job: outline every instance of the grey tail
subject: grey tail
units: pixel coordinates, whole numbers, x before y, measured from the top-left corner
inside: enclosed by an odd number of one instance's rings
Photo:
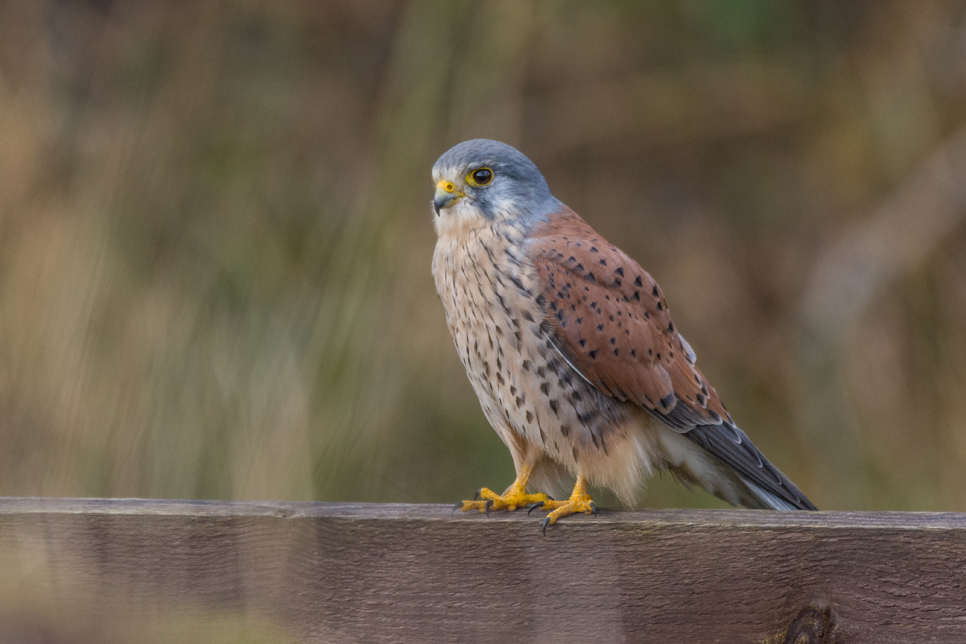
[[[749,481],[743,477],[738,477],[747,487],[757,500],[761,501],[762,506],[758,509],[768,509],[780,511],[813,510],[818,510],[808,499],[801,495],[797,503],[792,503],[785,499],[763,489],[757,485]]]
[[[697,425],[682,434],[703,448],[737,477],[747,490],[747,494],[742,495],[741,504],[751,508],[785,511],[798,510],[817,510],[792,481],[767,460],[755,446],[744,432],[729,422],[713,425]]]

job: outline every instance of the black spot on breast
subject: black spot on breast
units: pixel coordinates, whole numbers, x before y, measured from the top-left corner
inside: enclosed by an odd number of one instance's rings
[[[631,352],[631,356],[636,358],[637,354],[637,353],[636,349],[632,349]]]
[[[530,367],[530,363],[531,364],[529,360],[524,360],[522,363],[522,367],[524,371],[529,371]]]
[[[560,429],[561,432],[565,438],[569,438],[570,429],[568,425],[561,424]]]
[[[593,246],[591,246],[590,251],[594,253],[595,253],[599,252],[597,248]]]
[[[586,344],[586,340],[584,339],[579,339],[578,342],[581,348],[584,348]]]
[[[531,411],[527,410],[526,413],[526,420],[528,424],[532,422],[533,418],[533,415]]]
[[[634,285],[638,287],[642,287],[643,285],[642,278],[639,274],[634,281]]]
[[[600,325],[597,325],[596,329],[598,332],[602,332],[604,328],[604,325],[602,324],[598,324]]]
[[[603,259],[603,258],[599,260],[599,263],[604,266],[608,265],[606,259]]]
[[[580,317],[576,319],[575,323],[578,325],[582,324],[584,318]]]
[[[639,291],[635,291],[631,299],[633,301],[639,302],[640,300],[640,293]]]
[[[659,287],[655,284],[652,290],[652,294],[655,298],[659,298],[660,296],[658,288]]]
[[[624,271],[622,267],[617,267],[614,272],[618,275],[622,277],[624,277]]]
[[[509,390],[511,395],[515,395],[516,391],[516,387],[512,385],[511,386]]]
[[[598,350],[596,349],[591,351],[588,354],[591,359],[596,359],[596,358],[598,354]]]
[[[658,301],[656,307],[658,311],[662,311],[663,310],[663,306],[662,302]]]
[[[540,378],[544,378],[545,376],[545,369],[542,367],[538,367],[535,372],[538,377]]]
[[[612,337],[609,341],[613,346],[616,342],[616,338]]]
[[[554,399],[550,399],[549,401],[549,405],[554,414],[557,415],[558,413],[558,404],[556,400]]]
[[[535,302],[538,306],[543,307],[546,305],[546,298],[541,293],[535,300]]]
[[[669,333],[673,333],[674,331],[674,326],[673,322],[670,322],[667,328],[667,330]]]
[[[516,405],[519,409],[524,403],[524,401],[523,397],[516,397],[515,400]]]
[[[545,395],[549,395],[549,382],[545,382],[541,383],[540,388],[541,392]]]

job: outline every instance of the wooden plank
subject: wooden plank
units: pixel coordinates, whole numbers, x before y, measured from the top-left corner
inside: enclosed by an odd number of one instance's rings
[[[538,517],[522,514],[454,515],[448,506],[80,499],[0,499],[0,570],[17,581],[13,591],[0,579],[0,635],[28,627],[62,633],[64,615],[88,615],[85,628],[60,638],[76,642],[110,624],[168,623],[172,615],[191,614],[242,627],[251,641],[360,642],[877,642],[966,642],[966,514],[903,513],[781,513],[754,511],[601,511],[598,517],[571,517],[541,535]],[[30,614],[16,592],[33,592],[53,608]],[[29,590],[39,584],[50,596]]]

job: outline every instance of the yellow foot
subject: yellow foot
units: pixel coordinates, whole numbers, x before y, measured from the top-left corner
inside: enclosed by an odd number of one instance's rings
[[[463,501],[454,508],[464,512],[474,510],[487,513],[491,510],[499,510],[514,511],[519,507],[546,502],[549,498],[545,493],[527,494],[524,486],[516,482],[500,495],[487,488],[483,488],[477,492],[477,500],[469,500]]]
[[[574,490],[569,499],[565,501],[557,501],[549,499],[541,503],[533,504],[528,513],[536,509],[550,511],[542,523],[543,532],[545,535],[547,526],[555,524],[558,519],[567,516],[578,513],[592,514],[596,516],[597,512],[596,507],[591,497],[586,491],[586,482],[582,477],[578,477]]]

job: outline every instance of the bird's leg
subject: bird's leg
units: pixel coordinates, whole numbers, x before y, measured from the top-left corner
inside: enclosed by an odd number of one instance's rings
[[[481,512],[487,512],[491,510],[502,510],[513,511],[520,507],[547,501],[549,497],[542,493],[530,494],[526,493],[526,484],[532,472],[533,464],[527,463],[522,466],[514,482],[500,495],[487,488],[482,488],[478,493],[479,500],[472,500],[463,501],[457,507],[463,511],[477,510]]]
[[[569,499],[565,501],[559,501],[548,499],[530,509],[551,510],[543,522],[544,533],[548,525],[553,525],[559,518],[578,513],[592,514],[596,515],[596,506],[587,491],[587,481],[582,475],[578,475],[574,489]]]

